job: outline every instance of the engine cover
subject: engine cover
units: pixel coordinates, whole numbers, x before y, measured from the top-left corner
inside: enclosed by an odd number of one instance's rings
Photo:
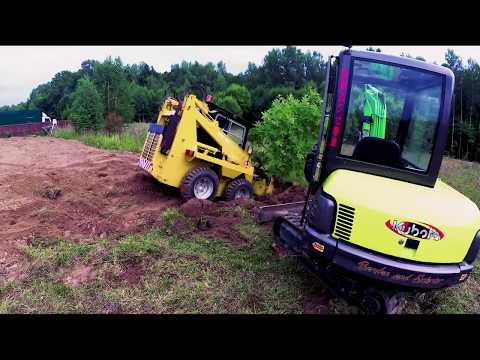
[[[440,264],[459,263],[463,261],[477,232],[480,228],[480,211],[472,201],[439,179],[433,188],[418,185],[374,175],[341,169],[333,172],[323,184],[323,190],[334,198],[337,206],[333,237],[342,241],[383,254],[414,261]]]

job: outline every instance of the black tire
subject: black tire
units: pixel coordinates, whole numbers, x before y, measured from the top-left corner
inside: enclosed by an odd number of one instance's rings
[[[386,314],[387,310],[386,306],[385,299],[380,292],[371,289],[367,289],[363,295],[362,300],[362,308],[366,314]]]
[[[216,195],[217,189],[218,189],[219,179],[216,173],[211,169],[207,167],[202,167],[200,168],[196,168],[190,171],[184,178],[181,185],[180,190],[182,196],[185,200],[189,200],[193,198],[197,198],[207,200],[213,200]],[[200,194],[195,190],[196,186],[199,186],[199,181],[207,183],[211,183],[213,190],[210,195],[210,191],[207,191],[205,196],[195,196]]]
[[[252,184],[243,178],[238,178],[228,183],[224,194],[225,200],[229,201],[234,200],[240,198],[253,198],[253,188]]]

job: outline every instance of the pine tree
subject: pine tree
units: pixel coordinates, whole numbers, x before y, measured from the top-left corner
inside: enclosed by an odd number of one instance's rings
[[[76,89],[72,95],[72,104],[68,111],[68,115],[76,131],[91,130],[99,130],[103,124],[103,107],[101,98],[97,91],[93,82],[86,78],[79,79],[79,81]]]

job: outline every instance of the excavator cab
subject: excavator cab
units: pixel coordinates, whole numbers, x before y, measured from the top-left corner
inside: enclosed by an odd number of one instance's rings
[[[335,169],[341,167],[426,186],[433,187],[437,179],[448,129],[453,81],[453,74],[446,68],[407,58],[393,57],[378,53],[351,51],[338,57],[339,75],[335,98],[337,108],[328,134],[330,138],[325,151],[326,156],[322,166],[322,181]]]

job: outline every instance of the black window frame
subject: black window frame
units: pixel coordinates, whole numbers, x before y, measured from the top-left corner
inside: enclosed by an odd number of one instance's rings
[[[377,59],[368,59],[352,56],[350,60],[350,64],[349,85],[352,85],[352,80],[354,73],[354,64],[357,60],[365,62],[375,63],[407,69],[429,73],[441,79],[442,85],[440,98],[444,100],[446,82],[445,77],[438,73],[427,70],[405,65],[401,65],[396,63],[381,61]],[[340,136],[341,142],[340,147],[339,145],[337,156],[345,158],[351,158],[351,156],[341,154],[341,150],[345,133],[346,125],[349,113],[350,99],[352,87],[349,86],[345,103],[345,114],[344,125]],[[436,120],[436,125],[432,143],[435,144],[437,140],[444,105],[444,101],[441,101],[437,119]],[[404,168],[405,170],[414,172],[415,173],[421,173],[425,174],[429,172],[433,157],[433,145],[432,146],[432,151],[427,168],[426,170],[419,170]],[[413,106],[410,113],[409,126],[410,127],[414,110]],[[403,112],[406,105],[404,104]],[[396,169],[395,167],[391,167]]]
[[[429,187],[434,187],[437,179],[446,145],[449,125],[451,118],[451,106],[454,82],[454,76],[450,69],[445,67],[431,64],[408,58],[388,55],[380,53],[348,50],[343,50],[337,58],[336,69],[337,78],[335,79],[334,100],[332,104],[332,114],[329,118],[328,131],[322,164],[322,168],[320,181],[323,182],[334,170],[344,169],[367,173]],[[339,153],[342,145],[349,105],[353,72],[353,60],[364,60],[430,72],[442,76],[442,92],[440,113],[432,148],[432,152],[427,171],[423,172],[408,169],[397,168],[360,161]],[[343,106],[338,107],[342,109],[340,133],[336,137],[342,140],[334,141],[335,145],[331,145],[332,131],[337,113],[338,92],[340,79],[340,72],[346,68],[348,72],[347,91]]]

